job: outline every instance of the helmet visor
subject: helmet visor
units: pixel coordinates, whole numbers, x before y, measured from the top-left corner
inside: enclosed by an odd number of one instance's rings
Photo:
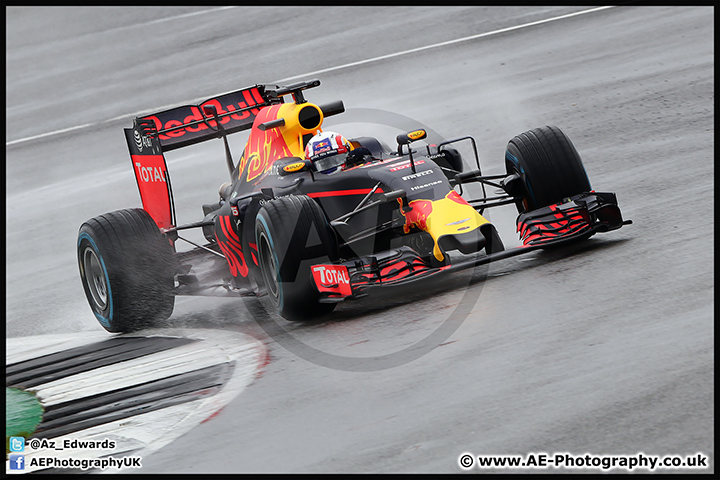
[[[347,153],[340,153],[315,160],[315,165],[318,172],[324,172],[332,169],[344,164],[347,157]]]

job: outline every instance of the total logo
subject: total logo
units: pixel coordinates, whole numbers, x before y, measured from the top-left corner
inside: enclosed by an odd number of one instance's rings
[[[346,297],[352,295],[352,289],[347,268],[343,265],[333,265],[316,265],[312,267],[312,273],[314,282],[319,292],[328,294],[333,297]]]
[[[410,161],[409,160],[405,160],[398,163],[393,163],[389,169],[390,172],[395,172],[400,170],[407,169],[411,167]],[[425,160],[420,159],[415,161],[414,162],[415,165],[421,165],[425,163]]]
[[[160,182],[167,183],[164,170],[158,167],[144,167],[140,162],[135,162],[138,174],[138,178],[143,180],[145,182]]]
[[[344,266],[338,266],[322,265],[320,266],[314,266],[312,271],[319,274],[321,285],[328,287],[341,284],[350,285],[349,276],[347,270]]]

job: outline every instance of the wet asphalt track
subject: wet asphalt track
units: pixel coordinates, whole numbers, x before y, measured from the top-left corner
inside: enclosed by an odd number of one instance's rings
[[[448,137],[472,134],[478,141],[485,173],[501,173],[505,143],[515,134],[547,123],[563,127],[582,155],[594,189],[616,192],[624,215],[635,223],[562,252],[536,253],[498,263],[402,298],[397,291],[339,307],[332,319],[307,325],[285,324],[255,300],[180,299],[168,325],[238,330],[266,341],[272,358],[261,377],[219,415],[143,461],[143,472],[460,472],[458,457],[466,451],[475,455],[546,453],[630,455],[708,454],[714,471],[714,252],[714,84],[713,9],[700,7],[616,8],[341,68],[335,67],[574,12],[583,8],[473,8],[315,9],[238,8],[225,10],[187,9],[7,9],[6,330],[7,337],[100,329],[87,307],[78,277],[74,246],[79,224],[96,214],[140,204],[122,133],[137,113],[204,98],[255,83],[268,83],[323,70],[299,79],[319,78],[323,85],[307,94],[315,103],[343,99],[347,108],[379,108],[415,118]],[[227,175],[220,145],[204,144],[196,157],[183,151],[168,157],[180,222],[196,221]],[[507,246],[517,245],[512,206],[489,212]]]

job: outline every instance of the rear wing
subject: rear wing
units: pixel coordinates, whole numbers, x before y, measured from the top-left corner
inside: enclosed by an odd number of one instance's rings
[[[263,107],[284,103],[283,96],[292,94],[296,103],[303,103],[302,90],[318,86],[320,82],[316,80],[268,90],[264,85],[256,85],[208,99],[197,105],[186,105],[135,118],[132,127],[124,130],[140,194],[144,209],[151,215],[162,231],[174,228],[176,223],[172,191],[165,159],[162,153],[219,137],[218,121],[227,135],[245,130],[251,129],[257,115]]]
[[[282,103],[282,98],[273,98],[265,92],[265,87],[261,85],[257,85],[209,99],[197,105],[188,105],[177,107],[149,115],[136,118],[136,123],[142,123],[154,128],[163,151],[169,151],[218,137],[217,125],[213,116],[206,116],[204,107],[211,106],[215,108],[220,122],[228,134],[250,129],[257,114],[262,107],[277,103]]]
[[[124,130],[143,207],[152,217],[160,229],[166,231],[177,226],[171,184],[163,152],[169,151],[218,137],[218,127],[216,121],[204,115],[204,106],[213,106],[217,113],[217,119],[228,133],[250,129],[260,108],[275,103],[282,103],[282,99],[272,98],[266,94],[264,86],[257,85],[209,99],[197,105],[189,105],[177,107],[134,119],[133,128]]]

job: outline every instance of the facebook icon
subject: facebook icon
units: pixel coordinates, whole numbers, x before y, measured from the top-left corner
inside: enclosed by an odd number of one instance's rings
[[[12,454],[9,457],[10,470],[24,470],[24,455],[16,454]]]

